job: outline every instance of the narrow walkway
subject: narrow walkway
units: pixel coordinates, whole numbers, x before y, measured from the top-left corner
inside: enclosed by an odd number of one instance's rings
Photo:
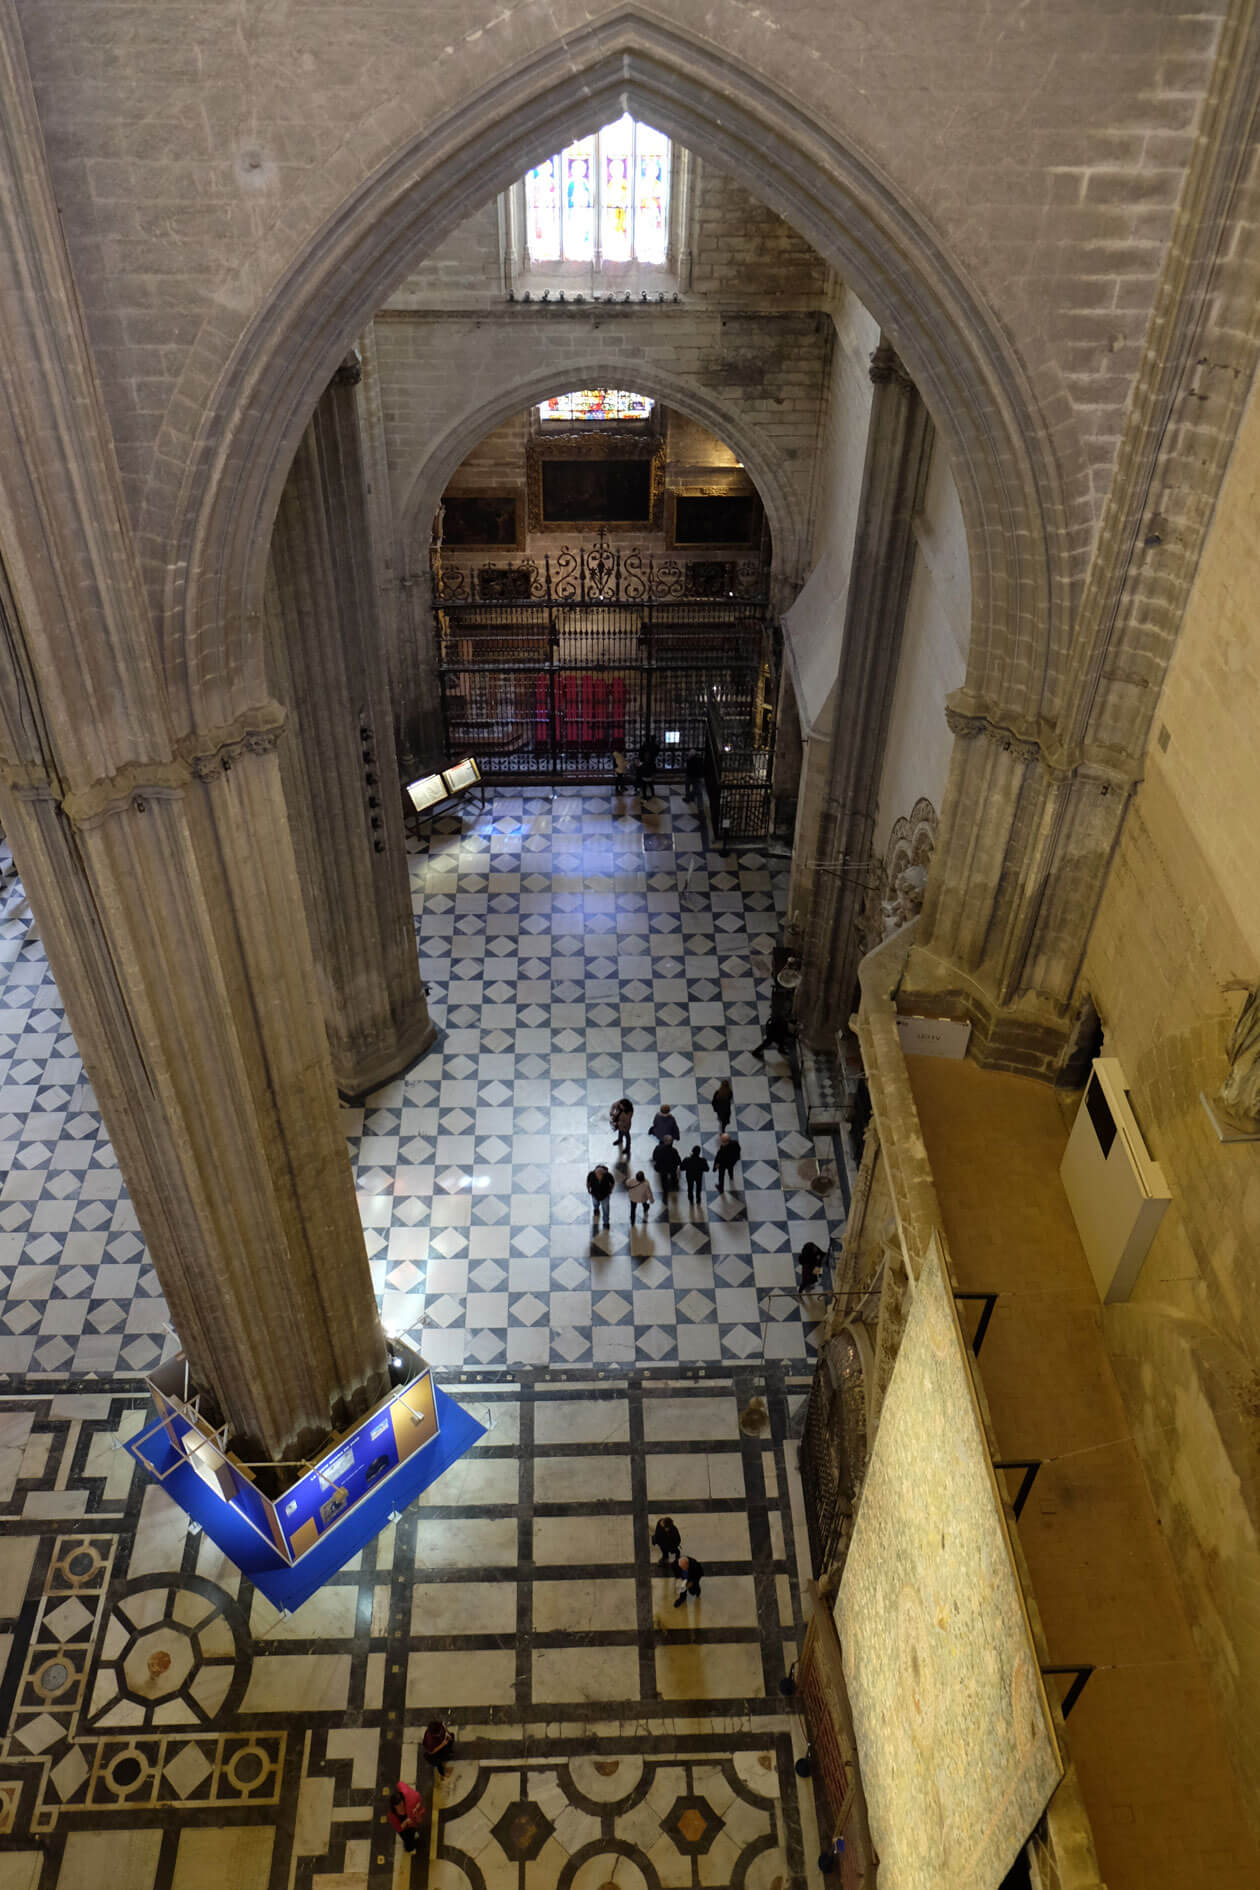
[[[1018,1526],[1053,1663],[1093,1663],[1097,1668],[1069,1719],[1069,1737],[1109,1890],[1253,1890],[1260,1881],[1260,1852],[1250,1831],[1204,1672],[1180,1603],[1176,1581],[1103,1342],[1099,1301],[1057,1173],[1067,1136],[1056,1098],[1045,1086],[944,1060],[911,1057],[907,1062],[941,1204],[958,1290],[1002,1293],[978,1362],[1002,1455],[1046,1460]]]

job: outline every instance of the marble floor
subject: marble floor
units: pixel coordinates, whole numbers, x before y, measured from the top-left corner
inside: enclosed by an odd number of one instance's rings
[[[280,1617],[117,1445],[141,1425],[149,1402],[140,1379],[120,1377],[91,1390],[70,1379],[0,1396],[0,1890],[378,1890],[406,1884],[444,1890],[696,1890],[701,1886],[780,1890],[812,1880],[819,1845],[809,1790],[794,1773],[804,1727],[777,1687],[801,1643],[804,1536],[793,1441],[809,1380],[798,1367],[757,1365],[461,1376],[449,1388],[490,1427],[478,1446],[293,1616]],[[650,1530],[667,1511],[706,1570],[700,1599],[674,1608],[675,1584],[652,1561]],[[421,1785],[429,1814],[414,1858],[399,1849],[384,1820],[384,1794],[399,1775]],[[457,1756],[444,1781],[431,1779],[416,1744],[434,1713],[457,1729]],[[768,1405],[764,1434],[741,1432],[738,1413],[756,1395]]]
[[[485,810],[445,824],[410,859],[419,951],[441,1042],[410,1074],[344,1113],[372,1270],[388,1329],[410,1334],[439,1372],[486,1366],[637,1365],[807,1358],[821,1302],[794,1298],[796,1253],[841,1232],[841,1190],[821,1199],[808,1187],[817,1161],[834,1155],[805,1137],[787,1061],[753,1056],[768,1006],[768,958],[786,898],[786,866],[752,850],[723,855],[710,849],[698,818],[677,793],[646,805],[593,788],[497,793]],[[21,887],[0,852],[0,1164],[0,1374],[144,1372],[171,1347],[166,1309]],[[608,1106],[624,1093],[636,1103],[634,1165],[650,1172],[646,1128],[660,1101],[671,1102],[687,1149],[697,1140],[712,1154],[717,1123],[705,1099],[722,1076],[731,1076],[742,1160],[735,1191],[689,1211],[683,1190],[631,1233],[623,1177],[612,1205],[612,1229],[593,1236],[584,1179],[594,1160],[614,1160]]]

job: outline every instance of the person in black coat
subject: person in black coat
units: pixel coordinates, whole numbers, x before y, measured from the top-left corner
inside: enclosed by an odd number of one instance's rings
[[[641,798],[650,798],[654,791],[654,778],[656,773],[659,753],[659,744],[654,735],[648,734],[642,742],[638,754],[638,764],[636,776],[636,786]]]
[[[827,1261],[827,1254],[818,1244],[811,1241],[804,1245],[799,1256],[800,1276],[800,1292],[809,1293],[821,1275]]]
[[[741,1151],[739,1141],[727,1134],[722,1134],[719,1139],[718,1147],[714,1158],[713,1167],[718,1192],[723,1194],[725,1181],[730,1178],[733,1191],[734,1185],[734,1170],[740,1159]]]
[[[663,1194],[673,1194],[677,1188],[680,1160],[675,1143],[668,1140],[659,1141],[652,1157],[652,1164],[658,1173]]]
[[[682,1605],[690,1595],[700,1599],[702,1578],[704,1572],[702,1564],[693,1556],[680,1555],[677,1562],[677,1575],[682,1586],[674,1604],[675,1608]]]
[[[690,1154],[682,1163],[682,1169],[687,1185],[688,1205],[694,1205],[702,1200],[702,1176],[709,1170],[710,1164],[703,1154],[699,1145],[694,1145]]]
[[[726,1132],[730,1121],[733,1105],[733,1090],[729,1078],[723,1078],[709,1100],[716,1115],[720,1132]]]
[[[658,1520],[651,1539],[653,1546],[659,1551],[661,1567],[666,1569],[676,1562],[681,1548],[681,1537],[677,1527],[672,1518],[663,1517]]]
[[[598,1228],[602,1209],[603,1225],[606,1230],[610,1222],[610,1200],[616,1184],[613,1172],[601,1163],[590,1171],[586,1179],[586,1189],[593,1202],[593,1228]]]
[[[669,1104],[662,1102],[649,1128],[649,1134],[659,1141],[671,1140],[675,1141],[679,1138],[680,1130]]]

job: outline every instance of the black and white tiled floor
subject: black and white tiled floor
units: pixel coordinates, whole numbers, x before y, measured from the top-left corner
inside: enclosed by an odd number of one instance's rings
[[[752,1054],[768,1003],[768,955],[779,926],[787,876],[754,851],[726,856],[707,850],[698,819],[677,795],[648,805],[598,789],[498,793],[482,814],[471,808],[410,862],[422,968],[442,1041],[412,1072],[345,1115],[372,1271],[389,1330],[410,1331],[436,1368],[680,1364],[806,1358],[819,1303],[794,1299],[795,1257],[806,1238],[825,1245],[840,1194],[821,1200],[808,1186],[814,1147],[801,1131],[788,1065],[772,1051],[764,1064]],[[20,885],[7,869],[0,908],[0,1373],[144,1371],[168,1348],[167,1313]],[[636,1102],[634,1163],[650,1173],[647,1124],[663,1099],[679,1117],[684,1150],[698,1140],[711,1156],[717,1125],[705,1099],[723,1074],[732,1077],[743,1160],[735,1192],[688,1209],[684,1189],[632,1234],[622,1178],[613,1201],[611,1231],[593,1236],[584,1178],[593,1161],[615,1157],[607,1108],[622,1093]]]

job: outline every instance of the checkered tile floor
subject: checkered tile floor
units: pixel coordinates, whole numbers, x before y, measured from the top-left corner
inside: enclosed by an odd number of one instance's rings
[[[818,1200],[799,1166],[811,1157],[785,1061],[752,1056],[768,1001],[767,964],[787,881],[757,853],[708,853],[697,819],[678,797],[647,805],[600,790],[502,793],[411,859],[422,969],[442,1041],[415,1071],[345,1115],[371,1266],[388,1330],[411,1332],[434,1365],[647,1364],[806,1357],[821,1302],[794,1299],[795,1257],[806,1238],[825,1244],[840,1195]],[[21,890],[9,867],[0,901],[0,1155],[8,1172],[0,1194],[0,1371],[146,1369],[168,1345],[163,1302]],[[689,1209],[684,1188],[633,1232],[620,1176],[609,1231],[593,1235],[584,1175],[595,1160],[615,1160],[607,1108],[622,1093],[637,1104],[633,1167],[651,1172],[646,1127],[662,1099],[678,1114],[684,1150],[699,1140],[711,1158],[717,1126],[705,1099],[722,1075],[731,1075],[743,1160],[734,1191]]]

